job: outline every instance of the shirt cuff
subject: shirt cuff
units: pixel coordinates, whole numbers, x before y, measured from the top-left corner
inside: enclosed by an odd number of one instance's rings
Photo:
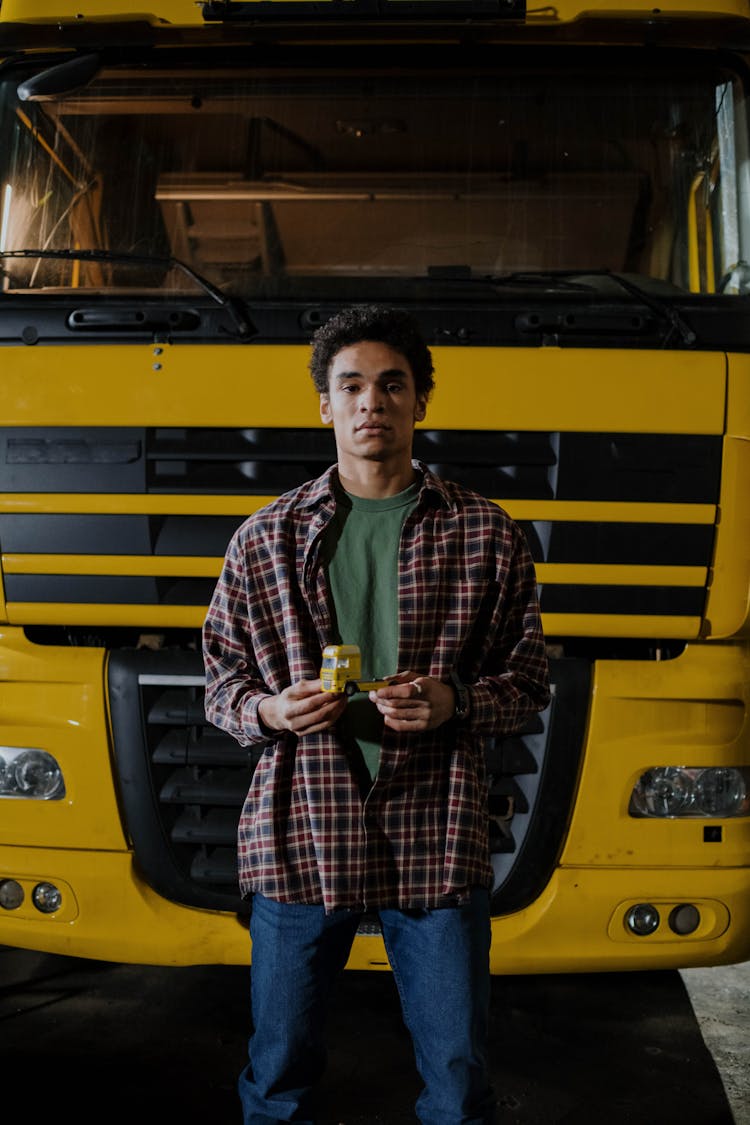
[[[241,717],[243,733],[250,743],[276,741],[282,732],[272,730],[265,725],[260,717],[259,708],[261,701],[265,698],[271,698],[271,695],[257,694],[247,695],[242,705]]]
[[[496,725],[497,713],[497,695],[492,689],[482,684],[466,685],[470,705],[466,725],[470,728],[487,728]]]

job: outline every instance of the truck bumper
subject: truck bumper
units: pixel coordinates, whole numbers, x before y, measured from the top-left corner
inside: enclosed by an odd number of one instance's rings
[[[630,868],[558,868],[538,899],[520,912],[492,919],[491,972],[495,975],[669,969],[740,962],[750,958],[750,868],[686,868],[670,871]],[[24,900],[16,910],[0,909],[0,944],[62,955],[130,963],[177,965],[250,963],[251,953],[246,920],[230,913],[213,912],[174,904],[155,893],[139,876],[130,853],[96,852],[4,847],[0,851],[0,879],[16,879],[24,889]],[[356,937],[347,968],[364,970],[389,968],[381,935],[362,933]],[[624,919],[630,907],[645,902],[657,908],[661,922],[651,935],[640,937],[629,932]],[[32,903],[32,891],[38,882],[53,882],[62,892],[62,906],[54,914],[41,914]],[[687,903],[697,908],[700,921],[693,933],[679,935],[669,925],[673,910]]]

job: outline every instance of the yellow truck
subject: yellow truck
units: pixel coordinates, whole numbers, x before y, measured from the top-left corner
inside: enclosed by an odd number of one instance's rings
[[[138,0],[1,0],[0,30],[0,944],[78,956],[155,964],[246,963],[248,906],[237,895],[235,825],[257,758],[205,723],[200,629],[229,537],[248,513],[323,470],[336,456],[307,371],[311,332],[345,304],[376,301],[407,308],[418,318],[435,357],[438,385],[414,447],[425,464],[500,503],[524,528],[536,563],[554,687],[551,707],[525,729],[487,748],[494,973],[593,971],[710,965],[750,958],[750,128],[750,0],[556,0],[554,6],[516,0]],[[376,924],[358,935],[349,965],[377,969],[387,965]]]
[[[358,645],[348,644],[332,644],[324,647],[320,672],[321,690],[333,693],[342,693],[348,696],[361,692],[376,690],[386,685],[387,679],[362,680],[362,662],[361,651]]]

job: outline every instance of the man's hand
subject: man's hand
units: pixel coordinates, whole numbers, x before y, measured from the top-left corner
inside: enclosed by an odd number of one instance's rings
[[[291,685],[277,695],[265,697],[260,701],[258,711],[262,724],[273,731],[289,730],[299,735],[311,734],[331,727],[342,713],[346,704],[346,696],[340,693],[322,692],[320,679],[300,681]]]
[[[413,672],[405,671],[391,678],[387,687],[368,693],[370,698],[384,717],[385,725],[397,731],[423,731],[435,729],[453,717],[455,710],[455,694],[452,686],[434,678],[421,676]]]

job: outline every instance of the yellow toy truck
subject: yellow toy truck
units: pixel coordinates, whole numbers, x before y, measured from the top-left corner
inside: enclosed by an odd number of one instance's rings
[[[383,679],[368,681],[361,680],[361,653],[358,645],[332,644],[324,647],[320,677],[323,691],[343,693],[348,696],[361,692],[376,690],[386,685],[387,681]]]

